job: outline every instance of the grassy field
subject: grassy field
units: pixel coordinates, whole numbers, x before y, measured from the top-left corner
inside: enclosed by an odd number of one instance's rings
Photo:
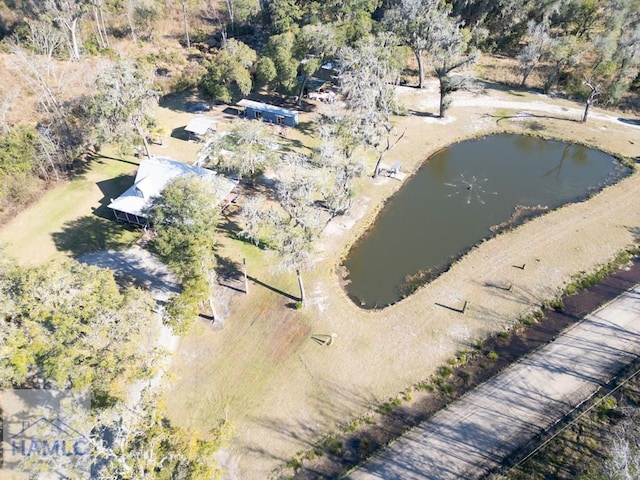
[[[254,479],[277,478],[286,462],[370,409],[435,372],[436,368],[478,339],[505,329],[555,295],[578,272],[592,270],[635,241],[632,227],[640,224],[640,178],[636,174],[584,203],[567,206],[482,244],[453,266],[451,270],[404,301],[381,311],[363,311],[354,305],[341,288],[337,273],[341,257],[370,225],[385,200],[402,185],[386,177],[360,179],[359,195],[350,215],[332,220],[317,246],[315,265],[304,273],[308,297],[307,307],[299,311],[290,307],[298,293],[294,273],[279,271],[277,258],[233,238],[221,230],[219,253],[237,265],[246,257],[251,281],[249,296],[221,285],[221,295],[228,304],[222,329],[200,323],[182,342],[175,361],[173,385],[168,393],[168,407],[175,422],[208,430],[222,415],[233,420],[238,432],[225,457],[230,478]],[[458,97],[443,121],[424,114],[398,118],[395,136],[405,135],[389,153],[385,162],[402,161],[402,170],[411,174],[427,156],[455,141],[497,131],[530,132],[575,141],[630,157],[638,156],[637,130],[595,115],[586,126],[576,121],[582,106],[566,101],[545,99],[527,92],[489,91],[482,98]],[[419,113],[432,113],[437,107],[435,90],[419,91],[407,88],[401,90],[401,101]],[[465,316],[438,307],[435,303],[456,304],[470,302]],[[515,285],[511,294],[503,295],[482,286],[488,283]],[[511,115],[533,107],[541,109],[534,121]],[[320,346],[311,336],[336,334],[332,346]],[[527,270],[513,269],[512,264],[527,264]],[[542,106],[546,101],[553,112],[547,115]],[[298,132],[298,142],[309,141]],[[374,168],[369,158],[368,172]],[[236,220],[231,209],[230,222]]]
[[[86,172],[73,180],[47,191],[40,200],[19,214],[0,229],[0,242],[4,243],[6,254],[17,259],[21,264],[28,265],[40,264],[53,259],[62,259],[69,256],[74,256],[91,251],[120,248],[130,244],[140,236],[140,230],[126,228],[113,221],[106,206],[112,198],[118,196],[131,185],[137,163],[129,159],[106,158],[102,157],[91,162]]]

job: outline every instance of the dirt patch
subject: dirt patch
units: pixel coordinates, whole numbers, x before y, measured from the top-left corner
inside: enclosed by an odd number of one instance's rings
[[[292,478],[300,480],[312,480],[338,478],[344,473],[408,430],[425,420],[454,400],[497,374],[522,357],[552,341],[567,328],[580,320],[586,315],[626,291],[640,281],[640,259],[635,258],[630,265],[619,269],[596,285],[572,295],[564,295],[555,309],[545,309],[538,321],[527,328],[521,328],[502,335],[491,337],[481,344],[475,345],[475,350],[469,353],[464,365],[453,366],[447,371],[440,370],[440,376],[432,382],[428,381],[417,387],[433,391],[417,391],[410,389],[395,399],[391,399],[369,415],[363,417],[345,428],[353,432],[334,437],[317,447],[310,453],[305,453],[307,459]],[[314,460],[307,460],[311,457],[319,457]]]

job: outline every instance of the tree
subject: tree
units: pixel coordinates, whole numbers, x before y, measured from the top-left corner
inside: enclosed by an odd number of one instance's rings
[[[399,40],[410,48],[415,55],[418,66],[418,88],[424,88],[424,53],[429,45],[429,32],[432,27],[431,17],[433,10],[437,8],[438,0],[401,0],[398,5],[390,9],[385,13],[384,22],[396,35]]]
[[[299,69],[302,77],[300,84],[298,95],[297,105],[301,104],[308,78],[314,75],[325,62],[329,58],[333,57],[338,47],[336,35],[334,30],[326,25],[319,24],[317,25],[307,25],[302,28],[296,38],[295,55],[300,61]]]
[[[129,147],[133,144],[136,137],[142,141],[147,156],[151,156],[147,138],[150,130],[155,126],[155,121],[152,116],[153,108],[157,105],[158,93],[154,86],[150,75],[132,62],[124,59],[115,63],[107,65],[99,74],[95,86],[95,94],[88,100],[87,116],[92,126],[94,142],[98,145],[114,142],[124,148]]]
[[[552,45],[551,39],[548,33],[548,27],[544,22],[540,23],[536,23],[531,20],[528,24],[527,36],[529,40],[517,56],[522,74],[521,88],[524,88],[528,78],[541,59],[546,53]]]
[[[148,388],[142,391],[141,400],[130,406],[122,402],[96,413],[90,441],[97,458],[96,467],[99,478],[140,479],[144,478],[161,480],[197,478],[202,479],[220,479],[222,474],[213,455],[219,448],[227,443],[233,431],[230,423],[225,418],[205,436],[195,429],[185,429],[173,425],[167,417],[163,399]]]
[[[397,43],[393,35],[387,33],[374,37],[369,37],[358,42],[355,47],[344,47],[338,51],[338,59],[340,67],[339,83],[347,105],[355,117],[353,124],[355,133],[362,142],[374,148],[378,154],[373,176],[377,176],[380,164],[384,155],[391,147],[391,133],[393,129],[392,116],[397,109],[395,88],[399,82],[400,66],[397,62],[394,47]]]
[[[319,129],[320,143],[314,153],[313,160],[321,169],[319,190],[327,209],[332,217],[346,214],[349,210],[355,195],[354,186],[354,180],[362,175],[364,170],[364,163],[362,159],[356,160],[353,156],[356,144],[350,133],[350,128],[344,129],[344,120],[350,117],[341,117],[340,119],[329,117],[325,117],[321,120]]]
[[[217,51],[210,61],[206,63],[207,71],[201,81],[201,85],[210,96],[222,102],[231,102],[235,95],[231,88],[236,88],[242,95],[246,95],[252,90],[252,79],[251,72],[257,58],[257,53],[245,44],[234,39],[230,39],[224,44],[223,48]]]
[[[109,42],[107,29],[104,14],[106,6],[105,5],[104,0],[92,0],[90,1],[94,19],[95,29],[100,48],[104,49],[109,47]]]
[[[292,91],[296,85],[297,68],[299,63],[294,54],[295,36],[292,32],[287,32],[282,34],[270,36],[264,49],[262,55],[271,59],[276,71],[276,75],[273,86],[280,88],[286,91]]]
[[[147,293],[131,288],[120,291],[110,270],[101,269],[72,261],[61,264],[55,263],[33,268],[23,268],[5,263],[0,270],[0,313],[7,327],[0,357],[0,370],[3,387],[17,387],[27,384],[49,384],[56,388],[91,389],[95,397],[108,392],[111,396],[124,394],[123,384],[146,376],[151,371],[159,353],[145,348],[147,338],[156,336],[151,297]]]
[[[268,3],[268,11],[271,25],[273,32],[279,34],[287,32],[295,32],[298,26],[298,22],[302,19],[302,12],[296,0],[273,0]]]
[[[591,105],[601,93],[600,84],[596,83],[592,78],[586,78],[585,76],[584,85],[589,88],[588,94],[585,100],[585,108],[581,122],[585,123],[587,121],[588,113]]]
[[[477,51],[467,52],[468,45],[461,29],[461,24],[455,19],[450,17],[448,11],[439,4],[439,8],[434,10],[431,17],[432,27],[429,32],[427,49],[431,57],[431,63],[439,82],[440,99],[439,106],[439,117],[444,118],[445,112],[449,105],[449,97],[451,93],[466,87],[468,79],[460,75],[453,76],[452,72],[459,70],[477,61]]]
[[[272,133],[264,122],[243,119],[234,122],[228,135],[220,135],[210,144],[210,148],[205,160],[206,164],[219,168],[240,179],[247,178],[253,181],[270,166],[276,163],[277,155],[277,144]]]
[[[68,35],[68,41],[70,56],[71,59],[76,60],[80,58],[81,43],[80,34],[79,23],[84,13],[85,5],[82,0],[46,0],[43,7],[45,14],[51,18],[53,22],[59,25]]]
[[[300,300],[303,306],[306,298],[302,275],[302,271],[310,264],[314,245],[322,229],[321,214],[314,206],[317,195],[317,185],[315,172],[309,168],[308,158],[301,156],[294,156],[285,160],[288,164],[286,170],[291,174],[278,180],[275,191],[275,195],[278,205],[269,204],[262,196],[247,198],[241,214],[243,228],[239,235],[258,245],[262,243],[278,254],[280,268],[289,271],[295,271],[300,289]]]
[[[182,281],[182,294],[172,299],[167,308],[170,323],[180,332],[186,330],[202,303],[211,298],[215,282],[215,236],[219,213],[219,209],[216,199],[220,197],[210,178],[188,175],[178,177],[168,183],[159,196],[153,199],[143,215],[152,223],[155,234],[151,244],[153,248]]]
[[[575,37],[570,35],[564,35],[564,36],[553,38],[545,57],[550,62],[551,67],[545,80],[543,88],[545,93],[549,93],[556,84],[559,76],[562,72],[569,68],[577,66],[585,52],[585,45]]]
[[[184,26],[185,38],[185,44],[188,49],[191,48],[191,41],[189,31],[189,21],[190,11],[194,5],[194,0],[179,0],[180,6],[181,7]]]

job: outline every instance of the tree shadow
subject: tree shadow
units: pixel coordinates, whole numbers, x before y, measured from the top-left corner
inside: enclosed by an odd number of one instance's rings
[[[408,110],[408,114],[415,116],[421,117],[434,118],[440,118],[438,114],[433,113],[429,112],[425,112],[413,110]]]
[[[254,283],[265,288],[269,290],[292,300],[295,302],[301,301],[301,298],[298,297],[283,291],[277,288],[267,284],[263,282],[252,276],[248,275],[247,278]]]
[[[217,275],[219,285],[241,293],[246,293],[244,289],[244,284],[243,273],[240,264],[227,257],[216,255],[217,263],[215,270]]]
[[[120,223],[97,216],[88,215],[67,222],[63,225],[62,230],[51,234],[56,248],[60,251],[67,252],[76,257],[86,253],[108,250],[119,250],[129,247],[140,235],[141,229],[130,225]]]
[[[532,113],[524,112],[520,112],[513,115],[504,115],[486,114],[482,116],[484,117],[495,118],[498,125],[502,120],[519,119],[551,119],[570,122],[576,123],[580,123],[582,122],[578,119],[566,117],[561,117],[550,115],[541,115]]]
[[[67,222],[63,225],[62,230],[51,234],[56,248],[60,251],[67,252],[76,257],[86,253],[105,250],[118,250],[130,246],[140,235],[141,230],[137,227],[127,224],[116,222],[112,212],[108,207],[113,198],[117,197],[133,184],[134,175],[122,175],[114,178],[96,183],[103,195],[98,207],[93,207],[93,214],[81,217]]]
[[[209,109],[213,103],[205,100],[204,95],[197,89],[184,90],[186,91],[167,94],[160,98],[159,102],[159,106],[165,108],[178,112],[193,113],[207,111],[207,105]]]

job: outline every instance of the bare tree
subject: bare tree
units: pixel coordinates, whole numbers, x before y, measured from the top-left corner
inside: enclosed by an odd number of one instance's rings
[[[548,33],[548,27],[546,22],[537,23],[532,20],[528,23],[527,34],[527,43],[520,52],[517,57],[520,64],[520,68],[523,75],[520,87],[524,88],[528,78],[541,59],[546,53],[551,46],[551,39]]]
[[[64,72],[58,73],[52,58],[29,51],[23,45],[20,39],[14,36],[8,40],[10,50],[13,55],[14,63],[27,86],[37,97],[37,103],[43,110],[49,113],[60,115],[62,106],[59,96],[60,77]]]
[[[94,19],[95,30],[97,35],[97,38],[101,48],[105,48],[109,47],[109,42],[104,14],[105,7],[104,0],[91,0],[91,8],[93,13]]]
[[[0,101],[0,133],[6,133],[11,128],[7,119],[7,115],[11,109],[13,103],[19,96],[18,91],[13,90],[3,94]]]
[[[52,19],[56,23],[67,33],[70,56],[73,60],[80,59],[81,42],[79,23],[84,13],[84,2],[80,0],[46,0],[44,4],[44,8],[46,12]]]
[[[599,83],[595,83],[593,79],[585,77],[583,84],[589,88],[589,92],[585,100],[585,109],[581,120],[584,124],[587,120],[589,110],[591,105],[601,93],[600,85]]]
[[[610,435],[609,457],[604,466],[604,471],[607,478],[613,480],[637,480],[640,476],[640,428],[639,426],[640,416],[637,408],[629,408],[624,412],[627,418],[615,426]]]
[[[373,178],[378,175],[380,164],[384,155],[391,147],[391,134],[393,129],[392,116],[398,108],[395,89],[400,79],[400,69],[394,49],[397,42],[392,34],[385,33],[375,37],[369,37],[361,41],[354,47],[344,47],[338,53],[340,68],[339,80],[341,89],[347,104],[357,121],[353,122],[354,131],[361,141],[378,152]]]

